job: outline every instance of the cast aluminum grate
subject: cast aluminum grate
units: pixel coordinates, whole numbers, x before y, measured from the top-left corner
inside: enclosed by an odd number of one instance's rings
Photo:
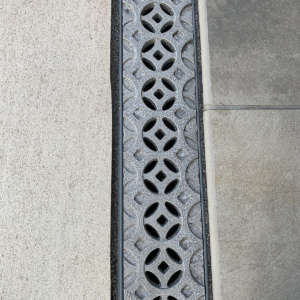
[[[129,0],[123,3],[123,179],[123,249],[124,259],[123,286],[125,299],[174,300],[186,299],[195,300],[205,300],[202,232],[198,151],[197,105],[196,101],[193,10],[192,2],[188,0],[158,1]]]

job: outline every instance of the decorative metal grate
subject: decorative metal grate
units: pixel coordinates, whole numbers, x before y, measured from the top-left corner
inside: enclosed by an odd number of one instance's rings
[[[123,227],[124,279],[123,283],[125,299],[174,300],[178,299],[205,300],[201,213],[196,109],[197,105],[196,101],[193,12],[191,0],[161,1],[157,2],[134,0],[123,2],[123,166]]]

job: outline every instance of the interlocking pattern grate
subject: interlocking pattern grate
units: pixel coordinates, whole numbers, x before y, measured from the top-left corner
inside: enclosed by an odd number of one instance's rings
[[[194,52],[193,13],[191,0],[169,0],[156,2],[136,0],[123,1],[123,152],[124,234],[124,299],[175,300],[185,299],[205,300],[203,258],[203,252],[197,134]]]

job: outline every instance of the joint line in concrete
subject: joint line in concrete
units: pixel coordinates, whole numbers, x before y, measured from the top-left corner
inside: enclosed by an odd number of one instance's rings
[[[214,110],[300,110],[300,105],[205,105],[203,110],[205,111]]]

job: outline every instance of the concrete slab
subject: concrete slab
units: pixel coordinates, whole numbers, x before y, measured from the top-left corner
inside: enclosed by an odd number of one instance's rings
[[[209,43],[212,98],[207,96],[205,104],[220,105],[299,105],[300,91],[299,87],[300,75],[300,56],[299,52],[300,46],[300,20],[299,16],[300,6],[300,1],[296,0],[285,1],[279,0],[268,1],[252,0],[207,0],[208,39]],[[206,36],[201,32],[203,38],[207,40]],[[200,14],[205,7],[200,8]],[[205,50],[203,42],[201,47]],[[200,0],[201,4],[205,0]]]
[[[205,111],[205,118],[208,188],[214,292],[215,300],[253,300],[262,299],[267,300],[300,299],[300,225],[300,183],[300,111],[240,111],[232,110],[230,111]]]
[[[0,49],[0,108],[1,112],[0,127],[0,273],[0,298],[9,300],[26,299],[110,299],[110,214],[111,136],[110,44],[110,1],[84,1],[80,0],[48,1],[29,1],[2,1],[0,11],[1,44]]]

